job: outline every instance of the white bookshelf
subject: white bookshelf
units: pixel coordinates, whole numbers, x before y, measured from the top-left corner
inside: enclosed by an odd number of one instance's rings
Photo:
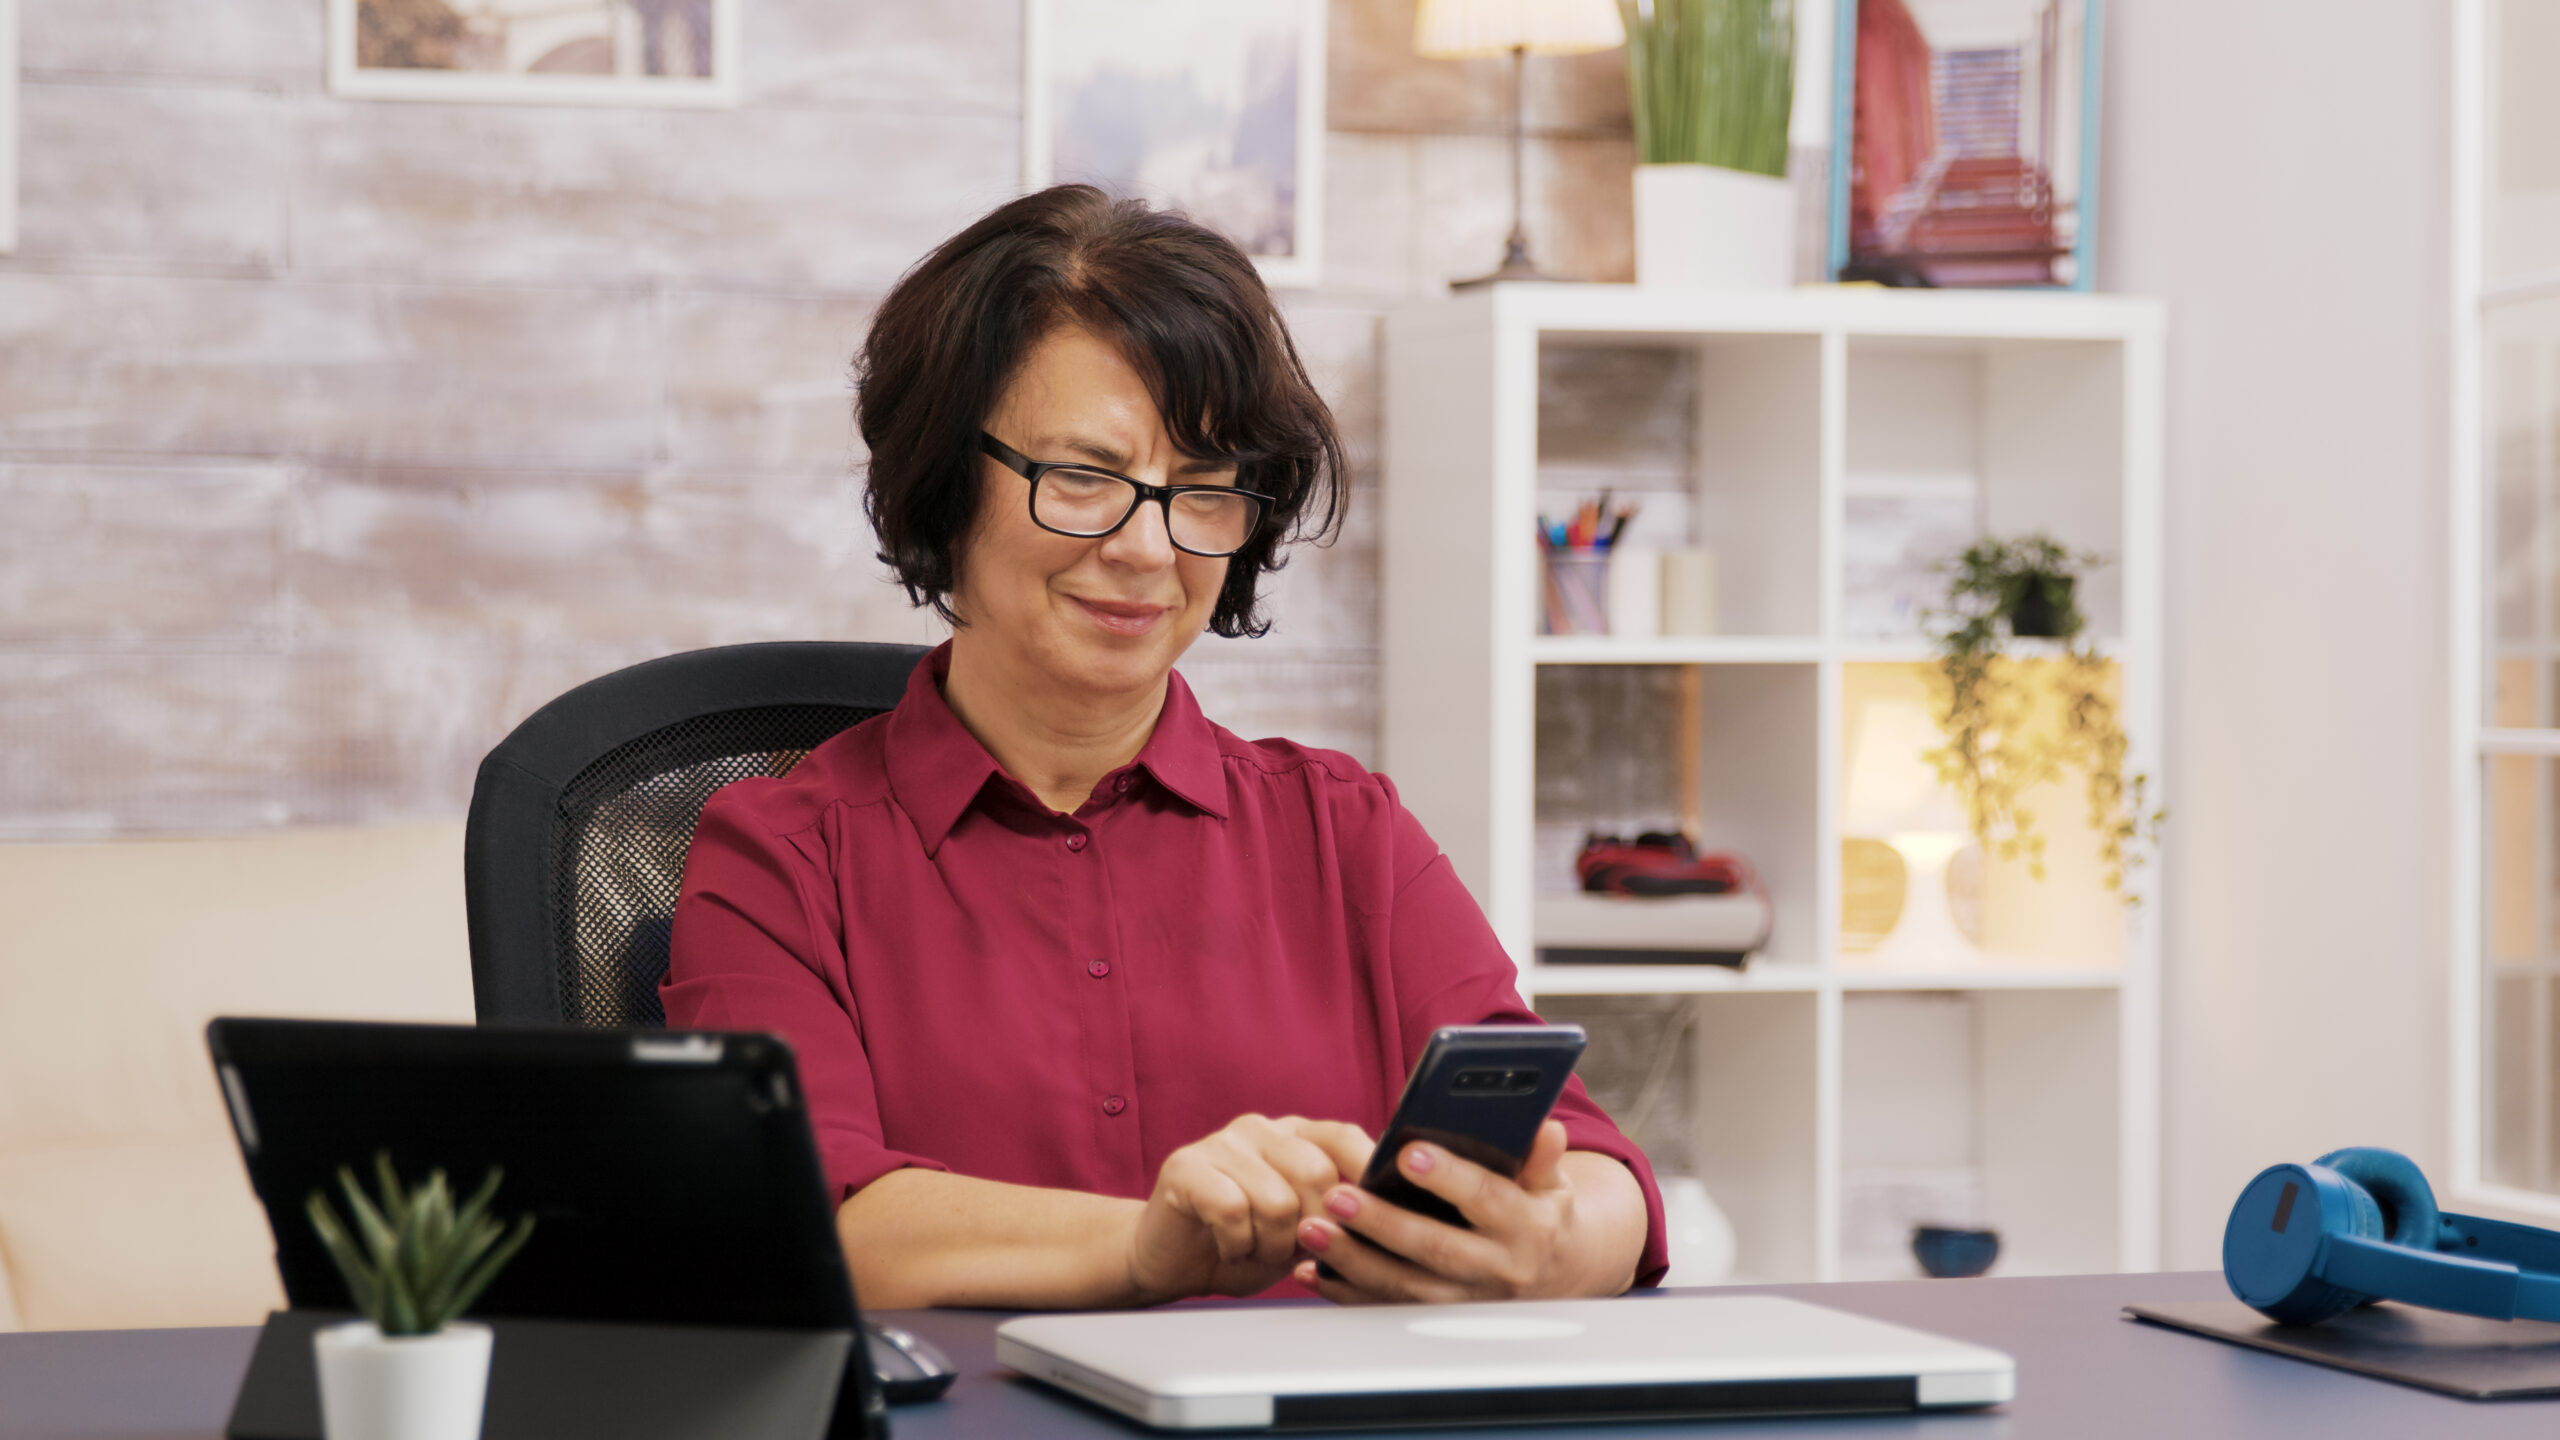
[[[2162,313],[2155,303],[2119,297],[1810,290],[1774,295],[1672,294],[1623,286],[1509,285],[1400,310],[1387,323],[1383,564],[1383,761],[1521,964],[1525,995],[1667,994],[1692,1007],[1697,1169],[1735,1225],[1748,1278],[1803,1279],[1894,1273],[1872,1240],[1874,1203],[1898,1174],[1955,1176],[2005,1238],[2000,1275],[2156,1268],[2159,1226],[2158,865],[2139,875],[2145,906],[2129,915],[2097,883],[2076,790],[2036,806],[2056,849],[2052,877],[2038,885],[2014,865],[1984,864],[1980,962],[1914,972],[1878,968],[1843,942],[1843,786],[1850,719],[1870,697],[1913,686],[1930,650],[1915,629],[1872,623],[1872,595],[1852,591],[1858,496],[1962,493],[1980,529],[2006,535],[2042,529],[2115,562],[2084,584],[2080,602],[2117,674],[2132,768],[2160,795]],[[1542,667],[1686,667],[1697,725],[1680,812],[1698,818],[1705,843],[1749,854],[1769,884],[1778,916],[1770,945],[1749,965],[1540,963],[1543,946],[1591,946],[1592,913],[1573,894],[1536,890],[1537,693]],[[1539,635],[1540,560],[1533,531],[1539,496],[1615,484],[1652,492],[1687,515],[1688,539],[1717,549],[1719,634],[1635,639]],[[1614,470],[1581,457],[1541,462],[1541,350],[1678,351],[1687,434],[1676,452]],[[1675,948],[1676,918],[1658,942],[1613,938],[1612,949]]]

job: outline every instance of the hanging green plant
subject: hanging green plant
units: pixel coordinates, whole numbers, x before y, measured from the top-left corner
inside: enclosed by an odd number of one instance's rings
[[[2126,880],[2154,850],[2165,811],[2148,805],[2148,775],[2124,773],[2128,750],[2114,693],[2112,665],[2083,636],[2087,624],[2077,604],[2077,580],[2104,557],[2069,549],[2045,534],[2008,540],[1985,538],[1951,561],[1945,605],[1923,617],[1939,660],[1934,695],[1945,744],[1926,756],[1965,806],[1970,828],[1987,853],[2026,861],[2034,878],[2043,879],[2046,839],[2026,801],[2030,792],[2075,770],[2084,774],[2090,826],[2097,833],[2106,882],[2129,906],[2139,902]],[[2021,639],[2055,641],[2058,654],[2013,655],[2008,642]],[[2059,712],[2047,720],[2039,715],[2039,691],[2048,680]]]

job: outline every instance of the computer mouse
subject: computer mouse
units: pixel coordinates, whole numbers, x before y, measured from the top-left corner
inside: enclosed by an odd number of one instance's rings
[[[866,1345],[873,1372],[885,1402],[895,1405],[936,1399],[949,1389],[956,1377],[956,1368],[947,1356],[936,1347],[903,1327],[865,1320]]]

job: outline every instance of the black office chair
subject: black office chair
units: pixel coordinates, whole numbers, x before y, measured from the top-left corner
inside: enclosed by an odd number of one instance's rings
[[[465,837],[465,880],[475,1005],[480,1022],[563,1022],[601,1027],[664,1025],[657,989],[667,967],[671,919],[698,813],[713,791],[740,778],[783,775],[815,745],[896,704],[925,649],[912,646],[838,642],[779,642],[711,648],[643,662],[575,687],[530,716],[487,756],[477,774]]]

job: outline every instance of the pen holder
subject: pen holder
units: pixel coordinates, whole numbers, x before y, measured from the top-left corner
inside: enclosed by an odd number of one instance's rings
[[[1610,551],[1594,547],[1568,547],[1543,551],[1543,613],[1540,633],[1551,635],[1608,635]]]

